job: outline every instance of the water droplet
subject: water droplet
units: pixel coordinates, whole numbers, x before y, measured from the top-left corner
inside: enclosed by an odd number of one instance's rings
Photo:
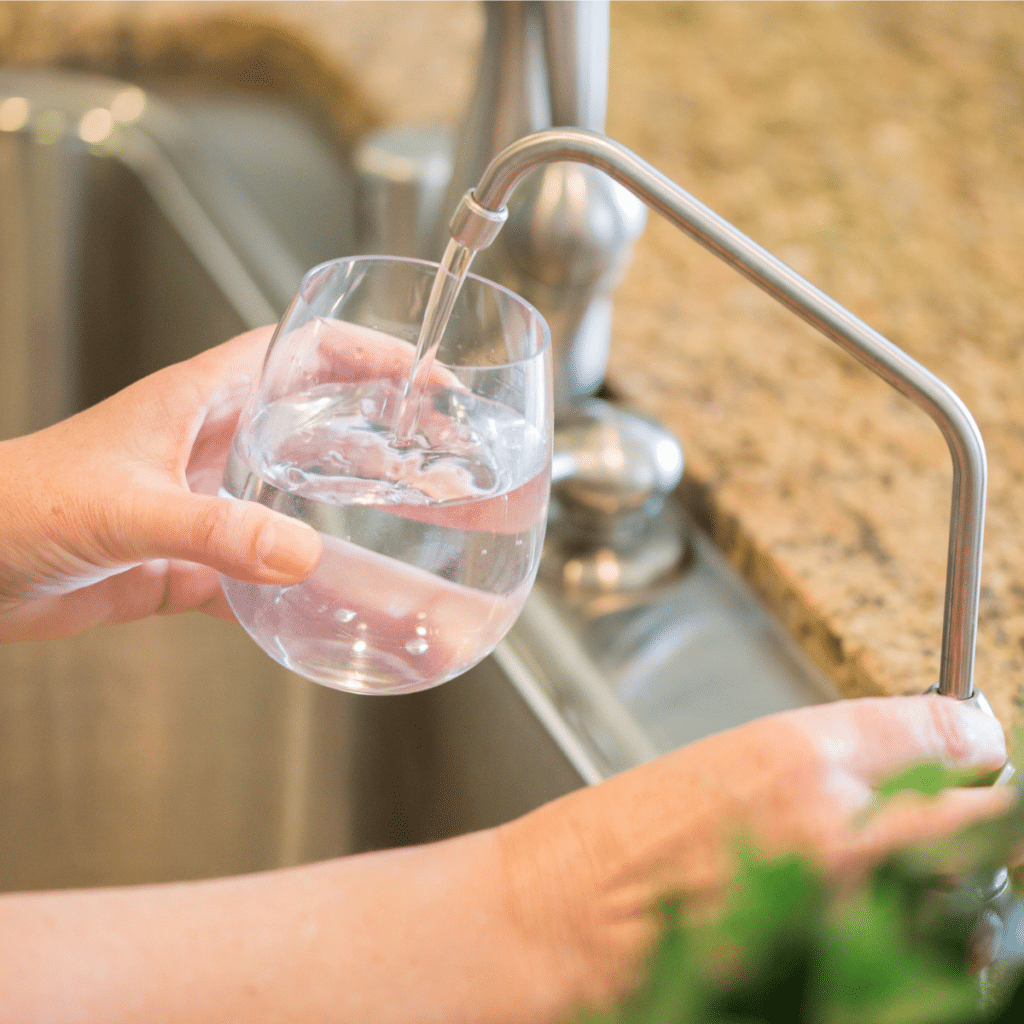
[[[419,636],[426,636],[427,632],[426,628],[422,626],[416,627],[416,634]]]
[[[421,638],[420,638],[409,641],[405,646],[407,651],[412,654],[417,655],[425,653],[429,648],[429,644]]]
[[[362,622],[358,624],[358,629],[362,631],[365,631],[368,627],[366,622]]]
[[[355,618],[357,612],[347,609],[339,609],[335,611],[333,616],[336,621],[343,624],[350,622]]]
[[[359,640],[354,643],[352,648],[354,652],[361,653],[365,651],[367,647],[367,643],[363,640]]]

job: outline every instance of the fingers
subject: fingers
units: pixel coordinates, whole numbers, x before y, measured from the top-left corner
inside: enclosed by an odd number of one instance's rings
[[[874,784],[902,769],[916,764],[937,762],[951,767],[995,770],[1005,763],[1007,756],[1005,736],[997,719],[961,701],[936,695],[870,698],[824,704],[792,713],[816,748],[833,764],[840,765],[869,784]]]
[[[414,361],[417,346],[412,342],[371,328],[342,321],[314,320],[282,336],[275,344],[271,361],[287,360],[289,372],[321,381],[335,380],[348,383],[390,381],[400,387],[408,380]],[[433,384],[449,389],[465,390],[465,386],[453,371],[435,361],[431,368],[429,380]]]
[[[1015,798],[1014,791],[1006,787],[981,787],[970,789],[951,789],[933,797],[909,793],[900,795],[869,818],[862,828],[854,830],[851,843],[833,866],[842,869],[858,869],[878,862],[896,851],[942,839],[955,834],[972,825],[1008,813]]]
[[[170,558],[199,563],[246,582],[269,584],[290,584],[305,578],[315,569],[322,555],[322,545],[319,535],[309,526],[249,501],[192,494],[184,491],[170,490],[158,494],[146,493],[142,498],[146,503],[131,528],[137,537],[135,553],[139,559]]]
[[[0,626],[5,641],[49,640],[76,635],[98,626],[134,621],[156,614],[167,615],[191,611],[200,611],[231,621],[235,620],[221,588],[219,575],[210,568],[192,563],[159,559],[134,566],[93,584],[66,594],[36,598],[5,614]]]

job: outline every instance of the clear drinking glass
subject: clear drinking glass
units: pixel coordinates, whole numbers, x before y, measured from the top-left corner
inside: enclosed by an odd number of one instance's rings
[[[239,621],[262,648],[282,665],[322,684],[362,693],[403,693],[431,687],[464,672],[490,652],[514,622],[537,573],[550,487],[552,401],[548,326],[535,310],[511,291],[471,275],[466,277],[429,374],[425,382],[415,430],[408,440],[397,439],[393,429],[405,392],[437,264],[389,257],[353,257],[324,264],[308,272],[276,331],[235,433],[220,493],[261,503],[312,525],[324,539],[324,558],[311,578],[292,586],[255,585],[222,576],[223,589]]]

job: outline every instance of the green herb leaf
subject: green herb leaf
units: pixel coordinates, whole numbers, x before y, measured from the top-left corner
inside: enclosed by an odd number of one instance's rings
[[[876,794],[883,798],[892,796],[898,793],[911,791],[934,797],[948,788],[975,787],[991,784],[1002,770],[983,772],[973,768],[969,769],[952,768],[940,763],[925,763],[913,766],[895,774],[874,787]]]

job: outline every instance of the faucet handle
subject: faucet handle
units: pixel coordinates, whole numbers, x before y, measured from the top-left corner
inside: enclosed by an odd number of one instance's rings
[[[652,496],[663,496],[671,492],[682,478],[684,463],[683,449],[673,434],[651,417],[614,406],[600,399],[592,399],[573,406],[572,411],[555,429],[552,465],[552,482],[576,503],[612,516],[639,508]]]
[[[637,592],[666,578],[684,562],[688,546],[688,530],[685,518],[670,494],[682,477],[684,461],[681,445],[667,429],[653,419],[598,399],[591,399],[570,407],[569,414],[556,424],[552,465],[552,511],[540,572],[567,596]]]

